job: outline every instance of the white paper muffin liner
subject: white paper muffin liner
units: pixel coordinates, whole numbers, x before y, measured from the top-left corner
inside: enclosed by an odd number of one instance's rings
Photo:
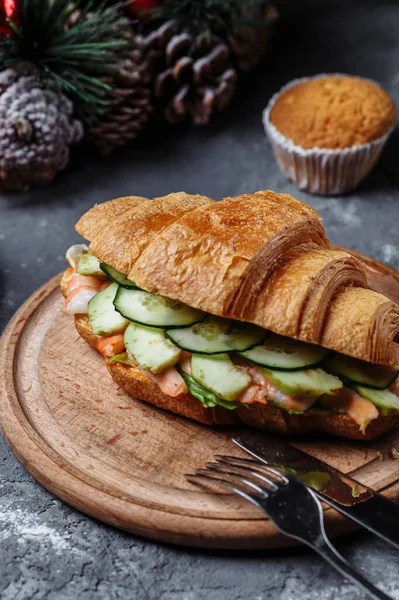
[[[263,122],[266,133],[271,143],[276,160],[285,176],[295,182],[298,187],[311,193],[322,195],[338,195],[349,191],[355,188],[371,170],[376,163],[388,138],[392,132],[393,127],[382,137],[369,143],[342,149],[326,149],[316,147],[311,149],[304,149],[283,135],[270,121],[270,113],[277,100],[282,93],[302,82],[324,77],[328,74],[320,74],[315,76],[295,79],[286,85],[272,97],[263,113]],[[335,73],[327,76],[342,76],[341,74]]]

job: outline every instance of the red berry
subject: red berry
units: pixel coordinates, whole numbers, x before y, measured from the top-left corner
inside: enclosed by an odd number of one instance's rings
[[[160,0],[130,0],[126,6],[129,13],[141,18],[147,18],[151,13],[151,11],[160,6],[161,2]]]
[[[19,7],[17,4],[16,0],[0,0],[0,35],[12,35],[13,31],[8,20],[10,19],[14,22],[17,26],[19,22]]]

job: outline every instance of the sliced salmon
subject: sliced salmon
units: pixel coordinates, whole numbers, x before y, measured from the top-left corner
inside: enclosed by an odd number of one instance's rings
[[[76,288],[69,292],[65,300],[65,304],[63,310],[65,313],[74,315],[75,314],[87,314],[88,310],[88,303],[98,292],[98,290],[92,287],[84,286]]]
[[[181,368],[186,374],[191,375],[191,353],[184,351],[181,352],[180,362],[180,366]]]
[[[162,392],[169,396],[174,397],[178,396],[185,393],[188,393],[188,389],[183,379],[174,366],[166,368],[163,372],[153,375],[153,377],[158,384]]]
[[[267,403],[265,396],[264,390],[260,386],[256,385],[251,385],[243,391],[239,396],[237,401],[244,404],[251,404],[258,403],[266,405]]]
[[[94,277],[90,276],[86,276],[80,275],[75,272],[71,277],[68,283],[68,293],[72,292],[72,291],[81,287],[90,287],[99,291],[104,283],[104,280]]]
[[[109,336],[104,336],[99,340],[97,344],[97,348],[102,355],[109,358],[121,353],[125,350],[124,338],[124,334],[116,334]]]
[[[324,395],[319,400],[320,404],[328,408],[337,409],[349,415],[359,426],[362,433],[364,434],[369,423],[379,417],[379,412],[372,402],[362,397],[354,391],[344,387],[337,396],[330,396]]]
[[[251,366],[247,368],[248,375],[249,374],[254,385],[258,386],[262,390],[263,394],[257,393],[253,398],[252,402],[268,403],[263,400],[268,399],[279,406],[288,410],[297,411],[301,412],[306,410],[315,403],[316,398],[304,395],[299,397],[291,396],[279,390],[254,366]]]

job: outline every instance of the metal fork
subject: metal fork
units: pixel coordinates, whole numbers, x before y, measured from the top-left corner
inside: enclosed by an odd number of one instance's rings
[[[283,474],[278,470],[255,460],[222,455],[215,455],[216,461],[205,463],[205,469],[196,469],[195,474],[186,474],[187,479],[194,481],[198,479],[214,483],[235,493],[249,501],[263,511],[283,534],[298,540],[311,547],[343,575],[359,586],[372,598],[382,600],[393,600],[369,582],[346,561],[332,545],[327,536],[324,528],[322,507],[314,492],[297,479],[287,474]]]

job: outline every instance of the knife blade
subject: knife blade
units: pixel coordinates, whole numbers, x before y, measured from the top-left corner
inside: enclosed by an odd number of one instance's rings
[[[399,549],[399,504],[386,498],[377,492],[349,477],[333,467],[290,445],[265,434],[250,431],[237,433],[233,438],[233,442],[251,455],[268,464],[282,469],[296,476],[313,489],[320,498],[335,509]]]

